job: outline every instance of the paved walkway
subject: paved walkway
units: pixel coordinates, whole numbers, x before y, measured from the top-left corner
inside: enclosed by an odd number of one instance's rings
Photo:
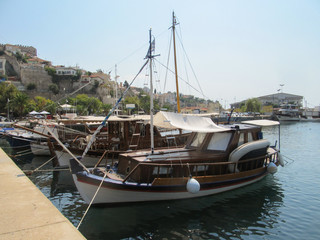
[[[77,230],[67,218],[63,216],[60,212],[42,193],[29,179],[21,170],[4,152],[0,147],[0,240],[4,239],[8,240],[13,239],[52,239],[57,240],[66,239],[70,240],[79,239],[85,239],[83,235]]]

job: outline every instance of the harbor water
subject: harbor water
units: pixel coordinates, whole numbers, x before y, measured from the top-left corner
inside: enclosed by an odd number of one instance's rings
[[[285,167],[279,167],[277,173],[249,186],[232,191],[208,197],[189,200],[136,204],[131,204],[113,207],[91,207],[79,228],[80,232],[88,239],[273,239],[319,239],[320,231],[320,122],[298,122],[287,124],[281,124],[281,153],[286,163]],[[29,176],[32,181],[55,206],[77,227],[88,206],[82,199],[77,191],[69,171],[38,171]],[[35,169],[49,159],[49,157],[36,157],[23,155],[14,159],[18,166],[25,170]],[[278,138],[278,127],[264,128],[264,138],[269,139],[273,144]],[[41,170],[52,169],[50,162]]]

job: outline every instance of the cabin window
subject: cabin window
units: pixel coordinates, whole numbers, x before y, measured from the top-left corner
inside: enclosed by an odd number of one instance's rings
[[[252,132],[249,132],[248,135],[248,142],[252,142],[253,140]]]
[[[245,138],[244,133],[241,133],[239,137],[238,146],[242,145],[243,143],[244,145]]]
[[[232,133],[230,132],[221,132],[219,133],[214,133],[212,136],[207,148],[209,150],[224,151],[227,149]]]
[[[173,168],[169,167],[156,166],[155,168],[154,166],[153,173],[151,174],[155,175],[159,175],[157,174],[161,175],[168,174],[172,174],[172,169]]]
[[[206,135],[206,133],[197,133],[193,140],[191,144],[192,147],[199,147],[203,142]]]

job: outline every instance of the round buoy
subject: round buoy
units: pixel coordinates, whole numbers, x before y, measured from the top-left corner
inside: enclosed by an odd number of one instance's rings
[[[267,171],[272,174],[276,173],[277,171],[277,166],[272,162],[270,162],[267,168]]]
[[[284,161],[282,156],[279,151],[278,156],[278,160],[281,166],[284,167],[285,163],[284,165]]]
[[[200,184],[199,183],[196,179],[192,178],[190,178],[187,183],[187,188],[188,192],[195,194],[195,193],[199,192],[200,188]]]

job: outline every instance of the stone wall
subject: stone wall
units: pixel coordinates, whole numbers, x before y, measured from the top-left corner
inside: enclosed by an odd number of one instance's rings
[[[14,56],[10,56],[6,54],[2,55],[6,58],[6,67],[5,65],[6,71],[6,75],[9,76],[17,76],[18,78],[18,80],[21,76],[21,69],[19,64]]]
[[[49,87],[52,83],[51,77],[47,72],[42,66],[32,65],[22,65],[21,68],[21,82],[25,87],[26,90],[28,84],[32,83],[36,84],[36,90],[33,91],[29,93],[33,96],[33,92],[35,92],[34,94],[42,96],[48,98],[51,96],[51,92],[49,92]]]

